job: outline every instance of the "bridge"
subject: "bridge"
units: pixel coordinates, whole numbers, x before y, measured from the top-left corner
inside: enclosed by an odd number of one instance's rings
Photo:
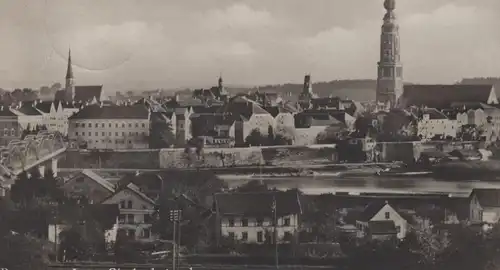
[[[0,147],[0,177],[2,181],[2,186],[10,185],[21,172],[26,171],[30,171],[35,168],[39,168],[41,174],[45,173],[45,169],[50,167],[55,175],[57,172],[57,159],[66,151],[67,147],[62,134],[58,133],[52,133],[45,131],[41,131],[35,135],[28,135],[22,140],[14,140],[4,147]]]

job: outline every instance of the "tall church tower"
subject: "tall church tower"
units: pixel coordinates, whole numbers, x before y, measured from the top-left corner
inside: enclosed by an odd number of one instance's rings
[[[67,71],[65,81],[65,101],[68,102],[72,102],[74,99],[75,89],[74,84],[74,80],[72,68],[71,51],[72,50],[69,50],[67,67]]]
[[[394,12],[395,6],[395,0],[385,0],[384,7],[386,9],[386,13],[383,19],[380,44],[380,60],[378,63],[378,70],[376,96],[377,102],[385,104],[393,107],[398,105],[398,101],[403,92],[403,69],[400,60],[400,50],[399,27],[396,20],[396,16]]]
[[[302,109],[308,109],[310,108],[312,99],[318,98],[317,97],[317,95],[313,92],[311,76],[310,74],[306,74],[304,78],[304,82],[302,91],[299,96],[299,103]]]

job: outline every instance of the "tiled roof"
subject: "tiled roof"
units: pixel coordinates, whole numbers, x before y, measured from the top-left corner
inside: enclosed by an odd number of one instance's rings
[[[415,114],[422,119],[423,115],[427,114],[429,115],[429,119],[433,120],[444,119],[448,119],[448,118],[445,114],[438,110],[433,108],[423,108],[425,109],[421,109]]]
[[[493,85],[468,85],[456,84],[454,85],[405,85],[402,97],[406,106],[424,106],[436,108],[446,108],[455,102],[478,102],[487,103],[490,94],[493,90]]]
[[[148,109],[141,105],[118,106],[116,105],[106,106],[94,105],[90,105],[83,108],[79,111],[70,117],[70,119],[148,119],[149,113]]]
[[[272,216],[272,209],[273,201],[275,198],[276,204],[276,214],[279,216],[283,216],[291,214],[298,214],[302,212],[299,193],[293,192],[264,192],[262,193],[219,193],[214,195],[215,199],[216,207],[217,212],[222,215],[251,216],[251,217],[266,216]]]
[[[474,189],[472,193],[472,194],[476,196],[479,202],[482,207],[500,207],[500,189]]]
[[[387,203],[387,202],[381,200],[377,200],[372,202],[367,205],[359,217],[360,222],[361,221],[365,221],[366,222],[372,219]]]
[[[85,175],[99,184],[110,191],[110,192],[114,192],[115,191],[115,187],[105,179],[95,173],[91,170],[87,169],[83,169],[81,173]]]
[[[81,102],[89,102],[93,100],[94,98],[98,101],[100,101],[102,93],[102,85],[90,85],[88,86],[75,86],[74,101]]]
[[[37,104],[35,106],[38,110],[44,113],[50,113],[50,110],[53,103],[52,101],[39,101],[41,102],[37,102]],[[56,103],[57,105],[57,102]]]
[[[0,104],[0,117],[16,117],[17,115],[11,111],[10,107],[8,106],[1,106]]]
[[[395,223],[391,220],[384,220],[382,221],[369,221],[368,224],[368,229],[370,234],[375,235],[397,234],[397,229],[396,231]]]
[[[31,116],[41,115],[41,114],[35,107],[35,105],[33,101],[28,101],[30,102],[23,102],[20,107],[16,108],[16,110],[24,115]]]
[[[474,109],[472,110],[479,109],[484,109],[482,110],[489,109],[496,109],[496,107],[484,103],[478,102],[455,102],[451,104],[451,106],[452,108],[469,110],[470,109]]]
[[[143,193],[138,186],[131,182],[125,187],[128,189],[132,191],[140,197],[147,202],[151,203],[151,204],[155,205],[155,201],[150,198]]]

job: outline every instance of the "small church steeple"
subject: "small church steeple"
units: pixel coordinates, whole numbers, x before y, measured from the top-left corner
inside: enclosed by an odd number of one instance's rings
[[[74,99],[74,80],[72,67],[71,50],[72,49],[69,49],[68,56],[67,70],[66,74],[65,89],[65,101],[68,102],[72,102]]]
[[[312,85],[311,75],[310,74],[306,74],[304,78],[304,82],[302,91],[299,96],[299,102],[300,106],[304,109],[309,109],[311,106],[311,100],[317,98],[317,95],[313,92]]]

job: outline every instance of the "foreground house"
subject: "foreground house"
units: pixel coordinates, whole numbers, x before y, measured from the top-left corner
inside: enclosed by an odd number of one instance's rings
[[[300,218],[302,211],[298,192],[268,192],[264,193],[220,193],[214,195],[214,201],[216,213],[216,232],[218,244],[223,236],[246,243],[264,243],[271,240],[274,233],[274,209],[276,209],[276,232],[279,242],[291,242],[293,238],[298,236],[298,231],[300,227]]]
[[[469,219],[471,223],[476,224],[480,223],[491,224],[496,224],[500,219],[500,189],[474,189],[471,194],[470,199],[470,210]]]
[[[368,204],[356,222],[356,225],[359,231],[358,236],[363,237],[367,236],[377,238],[387,238],[394,235],[399,239],[405,238],[410,226],[408,220],[404,218],[402,213],[399,212],[386,201],[384,202],[375,202]]]

